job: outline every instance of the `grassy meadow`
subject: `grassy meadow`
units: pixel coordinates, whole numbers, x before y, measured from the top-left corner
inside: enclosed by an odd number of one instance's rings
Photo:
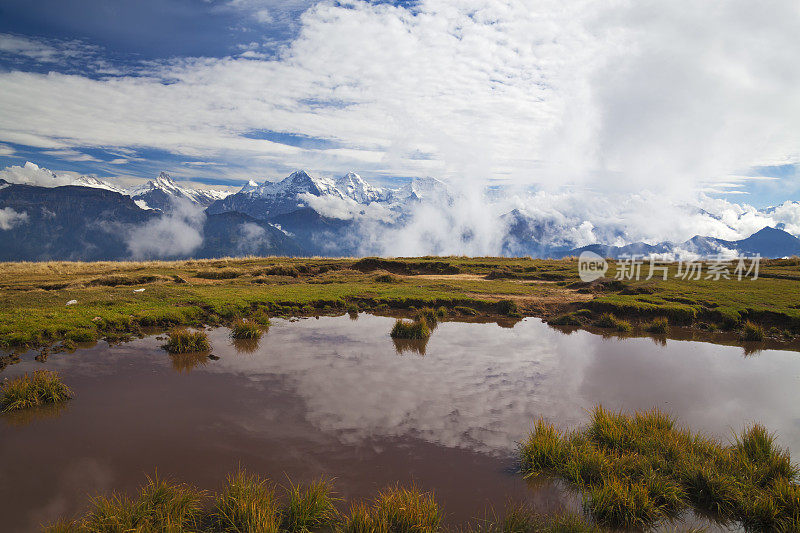
[[[613,281],[616,265],[612,262],[606,279],[586,284],[578,280],[577,259],[541,260],[522,258],[423,257],[391,259],[323,259],[249,258],[163,262],[75,262],[7,263],[0,265],[0,346],[7,348],[46,346],[61,341],[67,348],[97,339],[122,340],[151,326],[165,329],[206,324],[232,324],[240,318],[263,324],[274,316],[301,316],[362,311],[404,313],[413,318],[420,308],[443,309],[451,319],[540,316],[554,325],[604,328],[623,333],[667,332],[671,325],[738,332],[743,340],[793,341],[800,331],[800,262],[792,259],[763,261],[758,280],[684,280],[674,278],[677,266],[672,264],[668,280]],[[250,335],[258,334],[249,325]]]

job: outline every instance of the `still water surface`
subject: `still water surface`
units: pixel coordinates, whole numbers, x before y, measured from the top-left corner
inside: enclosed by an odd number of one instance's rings
[[[579,506],[579,500],[556,483],[526,484],[516,472],[515,449],[537,417],[543,416],[566,428],[584,423],[591,408],[598,403],[613,409],[664,408],[693,428],[724,440],[749,421],[760,421],[779,434],[779,442],[800,457],[800,353],[770,350],[744,357],[742,348],[687,341],[606,338],[581,330],[568,335],[528,318],[509,328],[491,324],[442,322],[426,345],[395,345],[388,335],[394,319],[361,314],[356,321],[345,316],[293,321],[277,320],[259,343],[232,345],[225,328],[208,331],[216,359],[167,356],[154,336],[113,347],[104,343],[69,354],[52,354],[44,365],[33,360],[33,352],[1,374],[9,378],[40,368],[56,369],[78,396],[63,407],[0,416],[0,513],[5,531],[29,531],[60,516],[84,510],[87,495],[114,490],[132,491],[154,472],[216,490],[226,474],[240,465],[278,481],[308,481],[323,475],[336,478],[338,493],[347,499],[371,496],[382,487],[399,482],[435,491],[453,523],[460,524],[510,500],[527,502],[544,513]]]

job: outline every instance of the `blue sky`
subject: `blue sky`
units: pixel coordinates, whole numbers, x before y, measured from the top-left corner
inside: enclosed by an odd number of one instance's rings
[[[489,184],[524,190],[584,189],[595,194],[650,191],[683,199],[702,192],[760,207],[796,199],[799,191],[800,121],[797,24],[800,20],[796,2],[778,1],[759,7],[728,0],[713,8],[689,2],[622,2],[588,7],[579,1],[423,0],[416,2],[312,2],[304,0],[138,0],[4,0],[0,6],[0,167],[31,161],[54,170],[92,174],[128,183],[168,170],[179,179],[210,185],[236,186],[248,178],[275,179],[301,167],[328,176],[355,170],[383,185],[431,174],[468,189]]]

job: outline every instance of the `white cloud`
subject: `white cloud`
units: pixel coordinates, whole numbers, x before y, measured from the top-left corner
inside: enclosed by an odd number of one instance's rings
[[[31,185],[47,187],[52,187],[68,185],[72,184],[77,176],[77,173],[63,172],[58,174],[50,170],[41,167],[31,162],[26,162],[24,166],[10,166],[0,171],[0,178],[10,183]]]
[[[239,254],[246,255],[256,254],[265,247],[269,245],[270,241],[269,237],[265,229],[257,224],[251,222],[247,222],[240,225],[238,229],[238,238],[236,246]]]
[[[147,223],[129,229],[126,239],[127,245],[133,258],[137,259],[158,258],[165,258],[187,256],[201,246],[203,241],[202,227],[206,217],[202,208],[194,205],[184,199],[176,199],[173,210]]]
[[[409,8],[362,2],[318,4],[303,15],[298,36],[276,59],[180,59],[151,66],[147,76],[92,79],[86,77],[15,72],[0,73],[0,138],[28,139],[30,144],[155,147],[194,157],[230,159],[269,175],[287,165],[329,171],[351,168],[396,175],[437,175],[456,181],[503,177],[515,184],[591,184],[599,190],[659,190],[678,196],[745,169],[754,162],[796,156],[800,138],[799,74],[794,64],[800,48],[794,32],[800,21],[796,5],[789,0],[758,4],[735,0],[705,5],[683,0],[668,3],[620,1],[600,4],[583,2],[474,0],[459,2],[426,0]],[[298,148],[240,136],[250,130],[272,130],[335,140],[344,147],[338,151]],[[270,9],[271,2],[240,2],[245,9]]]
[[[0,230],[9,230],[18,225],[25,223],[28,219],[27,213],[23,212],[18,212],[8,206],[7,208],[0,208]]]
[[[53,150],[43,150],[43,154],[58,158],[65,161],[78,162],[102,162],[104,161],[88,154],[83,153],[77,150],[71,149],[57,149]]]
[[[0,52],[12,57],[14,56],[26,58],[41,63],[55,63],[73,59],[88,58],[99,52],[99,47],[88,45],[78,40],[52,40],[48,41],[32,39],[24,36],[5,33],[0,33]]]

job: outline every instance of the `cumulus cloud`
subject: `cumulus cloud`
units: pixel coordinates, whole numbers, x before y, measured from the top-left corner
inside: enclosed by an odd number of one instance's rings
[[[32,185],[46,187],[54,187],[68,185],[72,184],[77,176],[75,173],[65,172],[56,173],[48,169],[40,167],[34,163],[30,162],[26,162],[24,166],[12,165],[0,171],[0,178],[10,183]]]
[[[28,221],[28,215],[24,212],[18,212],[8,206],[7,208],[0,208],[0,230],[9,230]]]
[[[202,230],[206,217],[202,208],[182,199],[175,199],[173,208],[170,212],[139,226],[127,229],[126,242],[132,257],[136,259],[165,258],[187,256],[200,247],[203,242],[203,234]]]

